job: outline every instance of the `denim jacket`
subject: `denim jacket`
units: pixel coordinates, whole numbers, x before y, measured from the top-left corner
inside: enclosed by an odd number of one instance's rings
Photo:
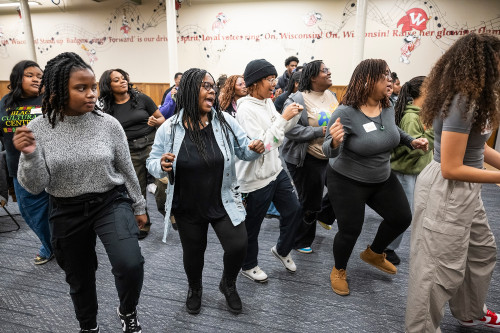
[[[245,210],[237,207],[242,207],[241,203],[236,204],[232,189],[236,188],[235,156],[242,160],[250,161],[258,158],[261,155],[251,150],[247,147],[251,140],[233,117],[227,113],[222,112],[222,114],[234,133],[235,138],[229,130],[228,136],[232,139],[230,151],[226,150],[229,146],[219,120],[214,109],[212,109],[212,126],[217,143],[224,157],[223,182],[222,180],[221,196],[223,205],[234,226],[241,223],[245,218]],[[156,178],[162,178],[169,175],[161,169],[160,161],[162,154],[170,152],[177,157],[185,135],[185,130],[182,124],[182,119],[184,110],[181,110],[178,115],[173,116],[163,123],[157,131],[152,150],[146,162],[147,168],[151,174]],[[174,195],[176,167],[177,158],[173,163],[174,184],[168,186],[166,191],[165,224],[163,242],[166,242],[170,222],[169,219],[171,212],[173,195]]]

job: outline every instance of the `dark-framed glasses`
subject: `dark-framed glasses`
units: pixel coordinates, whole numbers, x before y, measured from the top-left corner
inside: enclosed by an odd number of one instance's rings
[[[205,81],[202,81],[201,84],[201,88],[202,86],[205,90],[210,91],[212,88],[215,92],[217,89],[216,84]]]

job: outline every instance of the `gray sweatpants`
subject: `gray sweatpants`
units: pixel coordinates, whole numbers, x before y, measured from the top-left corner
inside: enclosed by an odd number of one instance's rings
[[[464,321],[481,318],[486,314],[484,304],[496,260],[496,249],[495,240],[488,223],[481,197],[481,184],[443,179],[441,172],[441,164],[433,161],[419,175],[415,188],[414,213],[412,224],[409,283],[405,324],[406,332],[440,332],[439,324],[444,314],[444,306],[448,301],[453,317]]]

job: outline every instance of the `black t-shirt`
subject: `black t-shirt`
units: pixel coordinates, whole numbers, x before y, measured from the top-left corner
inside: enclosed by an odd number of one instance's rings
[[[145,136],[155,130],[155,128],[148,125],[148,119],[158,108],[152,99],[146,95],[142,94],[138,94],[137,99],[137,106],[132,109],[132,101],[130,98],[126,103],[120,104],[113,104],[114,111],[113,115],[120,123],[124,129],[128,140],[130,140]]]
[[[6,94],[0,102],[0,136],[3,136],[5,148],[7,153],[7,166],[10,177],[17,177],[17,171],[20,157],[20,153],[14,146],[12,140],[15,132],[17,128],[27,124],[41,114],[42,96],[21,99],[17,104],[19,106],[10,108],[7,110],[5,106]]]
[[[225,209],[222,203],[221,192],[223,177],[224,159],[223,155],[216,141],[211,123],[201,131],[203,141],[205,144],[208,164],[199,153],[195,144],[191,139],[187,129],[177,157],[175,177],[175,186],[172,207],[173,214],[188,214],[209,219],[217,219],[221,218],[227,214]]]

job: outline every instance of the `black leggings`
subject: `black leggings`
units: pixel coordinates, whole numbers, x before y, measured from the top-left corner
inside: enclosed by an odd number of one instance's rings
[[[384,219],[381,223],[370,247],[376,253],[382,253],[389,244],[409,227],[412,217],[410,207],[404,191],[396,176],[392,172],[385,182],[372,184],[355,181],[336,172],[329,166],[327,173],[328,190],[332,205],[336,215],[339,230],[334,238],[333,251],[336,269],[346,269],[349,258],[361,232],[364,221],[365,203]]]
[[[209,220],[201,218],[197,218],[192,215],[187,214],[185,215],[177,213],[175,216],[182,245],[183,251],[183,259],[184,267],[188,280],[190,286],[198,287],[201,281],[204,262],[204,255],[207,244],[207,235],[209,223],[211,224],[223,248],[224,252],[223,260],[224,264],[224,270],[223,274],[228,281],[236,280],[239,271],[243,263],[247,249],[247,234],[244,221],[235,227],[228,215],[216,220]]]

